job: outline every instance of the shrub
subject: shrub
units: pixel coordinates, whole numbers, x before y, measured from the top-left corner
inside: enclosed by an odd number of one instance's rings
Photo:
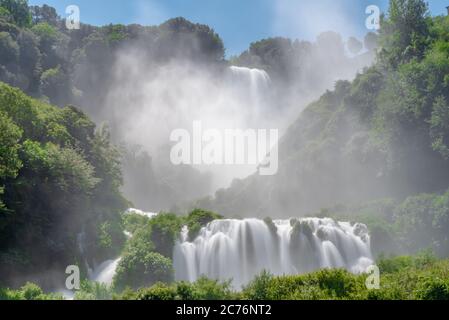
[[[31,283],[26,283],[21,289],[22,295],[25,300],[38,300],[39,297],[43,295],[43,292],[41,288],[35,284]]]
[[[170,300],[175,300],[176,298],[176,289],[172,286],[162,283],[158,283],[147,289],[140,289],[137,293],[137,300],[161,300],[165,301]]]
[[[417,298],[424,300],[449,300],[449,281],[446,279],[445,281],[439,278],[431,278],[424,280],[419,287],[416,294]]]
[[[171,259],[165,257],[158,253],[151,251],[151,247],[139,245],[141,246],[135,246],[127,250],[118,265],[116,274],[114,278],[114,287],[118,290],[122,290],[127,287],[130,287],[135,289],[151,285],[157,282],[171,282],[173,279],[173,269]]]
[[[105,284],[86,280],[82,281],[80,290],[76,292],[74,300],[110,300],[112,297],[112,289]]]
[[[273,278],[273,275],[267,271],[263,270],[261,274],[260,274],[244,288],[243,293],[244,297],[250,300],[269,300],[270,298],[268,289]]]
[[[174,245],[176,240],[179,236],[182,226],[182,221],[179,217],[174,214],[168,213],[162,213],[157,216],[151,219],[149,223],[151,230],[150,238],[154,246],[154,250],[162,255],[166,257],[171,257],[172,255]]]
[[[196,300],[224,300],[228,299],[232,296],[231,285],[230,281],[225,282],[221,282],[217,280],[212,280],[205,277],[200,277],[193,285],[193,298]]]
[[[197,237],[200,230],[209,223],[215,220],[224,218],[222,216],[216,213],[209,211],[198,209],[194,209],[186,218],[186,224],[189,230],[189,239],[192,241]]]

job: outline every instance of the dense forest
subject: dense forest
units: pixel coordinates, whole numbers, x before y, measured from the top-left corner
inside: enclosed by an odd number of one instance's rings
[[[388,12],[382,18],[380,32],[368,34],[363,43],[353,37],[346,46],[338,34],[330,32],[320,35],[315,43],[284,38],[271,38],[252,43],[241,55],[226,59],[223,40],[209,27],[177,17],[158,26],[122,25],[93,26],[82,24],[80,30],[68,30],[54,8],[29,6],[26,0],[0,0],[0,287],[14,289],[0,289],[0,299],[62,299],[61,295],[44,293],[64,284],[66,265],[80,265],[85,280],[75,299],[323,299],[445,299],[449,298],[448,261],[439,259],[449,257],[449,16],[431,16],[422,0],[391,0]],[[116,88],[117,68],[110,67],[131,51],[141,59],[141,70],[156,70],[157,66],[181,61],[222,75],[230,65],[264,69],[278,88],[273,99],[278,102],[276,113],[291,105],[308,103],[319,92],[324,94],[305,108],[288,128],[279,145],[280,172],[271,178],[255,175],[233,181],[232,185],[209,196],[210,176],[191,167],[170,168],[154,165],[153,158],[143,147],[124,140],[126,129],[120,123],[121,117],[109,117],[110,91]],[[310,216],[365,223],[370,231],[372,251],[382,272],[383,289],[369,292],[364,286],[365,277],[342,270],[322,270],[302,275],[281,277],[264,272],[238,291],[230,283],[202,278],[193,283],[174,281],[173,249],[184,227],[188,226],[187,240],[193,241],[203,227],[222,216],[235,218],[260,217],[273,229],[273,219]],[[88,281],[88,267],[121,256],[111,287]],[[123,212],[134,205],[149,210],[169,210],[172,205],[174,213],[161,213],[153,218]],[[291,220],[294,231],[308,227]],[[418,255],[388,258],[383,254]],[[353,80],[334,80],[350,78],[355,69],[360,71]]]

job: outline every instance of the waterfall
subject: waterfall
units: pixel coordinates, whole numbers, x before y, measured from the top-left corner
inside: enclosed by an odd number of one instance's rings
[[[150,212],[145,212],[141,210],[132,208],[130,208],[124,213],[127,214],[135,214],[143,216],[151,219],[152,218],[159,214],[158,213]]]
[[[101,264],[95,269],[90,277],[90,280],[96,282],[103,283],[101,284],[111,285],[113,281],[113,278],[116,272],[117,267],[121,259],[117,258],[118,259],[110,260],[106,261]]]
[[[190,241],[188,228],[184,227],[174,248],[173,259],[176,280],[194,281],[203,275],[209,278],[221,280],[232,280],[233,286],[237,289],[246,284],[262,271],[266,270],[276,275],[290,275],[306,273],[324,268],[344,268],[354,273],[364,272],[373,262],[370,246],[370,239],[367,227],[361,223],[338,222],[328,218],[323,219],[315,218],[266,221],[258,219],[229,220],[216,220],[201,229],[196,238]],[[110,285],[115,274],[120,258],[104,261],[90,273],[90,280]],[[155,215],[136,210],[127,212],[151,216]]]
[[[363,272],[373,262],[370,247],[370,240],[366,226],[362,224],[352,224],[345,222],[337,222],[331,219],[307,218],[303,219],[279,220],[268,222],[257,219],[233,220],[218,220],[201,229],[198,236],[192,242],[188,242],[188,228],[184,228],[180,239],[175,246],[173,258],[176,280],[194,281],[202,275],[215,279],[224,280],[233,280],[234,287],[238,288],[252,280],[261,271],[266,270],[276,275],[285,275],[298,274],[312,271],[322,268],[345,268],[354,273]]]
[[[239,98],[239,101],[243,101],[249,108],[246,112],[248,117],[251,119],[259,117],[264,110],[267,99],[267,95],[270,90],[270,77],[264,70],[256,69],[252,69],[244,67],[230,66],[230,83]]]

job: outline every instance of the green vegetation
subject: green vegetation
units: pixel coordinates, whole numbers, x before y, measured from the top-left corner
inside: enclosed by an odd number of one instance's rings
[[[221,215],[209,211],[198,209],[196,209],[190,213],[185,220],[185,224],[189,230],[189,238],[192,242],[196,238],[201,228],[214,220],[223,219]]]
[[[428,254],[421,254],[413,257],[405,256],[393,258],[381,258],[377,263],[381,272],[380,289],[367,289],[365,283],[367,278],[366,274],[355,275],[343,270],[337,270],[324,269],[308,274],[292,276],[274,276],[264,271],[240,291],[233,290],[229,282],[223,282],[202,278],[194,283],[179,282],[165,283],[159,282],[148,288],[142,288],[136,291],[128,289],[118,293],[99,284],[84,282],[80,291],[76,292],[75,299],[82,300],[106,300],[110,299],[129,300],[449,300],[449,260],[439,260]],[[41,289],[35,285],[29,284],[17,291],[6,289],[0,290],[0,299],[61,299],[56,295],[44,295]]]
[[[370,230],[372,247],[381,270],[381,290],[367,290],[364,285],[366,275],[354,275],[342,270],[322,270],[304,275],[279,277],[263,272],[238,293],[229,284],[203,278],[192,284],[173,281],[172,249],[183,225],[189,226],[189,239],[193,241],[205,224],[222,217],[210,211],[197,209],[184,217],[165,212],[152,219],[135,215],[121,215],[130,203],[121,195],[122,175],[122,153],[111,144],[111,135],[107,126],[98,128],[88,116],[72,105],[82,105],[92,115],[101,114],[107,95],[115,59],[120,50],[131,46],[142,50],[142,61],[160,64],[176,59],[225,68],[223,42],[211,28],[178,17],[155,27],[112,25],[98,27],[82,24],[80,30],[67,30],[53,7],[28,7],[27,0],[0,0],[0,286],[18,288],[29,279],[48,289],[63,282],[65,266],[102,261],[122,254],[112,288],[84,281],[75,299],[138,299],[142,300],[205,299],[449,299],[449,262],[424,255],[386,259],[381,253],[413,254],[428,247],[442,258],[449,257],[449,16],[430,17],[422,0],[391,0],[388,13],[383,17],[379,34],[369,33],[363,42],[368,55],[374,55],[378,44],[377,62],[356,76],[355,81],[337,81],[334,88],[306,108],[285,135],[279,149],[281,162],[278,175],[263,180],[257,175],[234,183],[231,189],[218,191],[215,199],[200,201],[196,206],[233,214],[266,216],[276,212],[289,216],[303,215],[326,208],[317,215],[366,223]],[[320,35],[315,44],[282,38],[265,39],[252,44],[248,50],[231,61],[237,65],[266,69],[275,81],[285,84],[295,83],[320,52],[334,51],[337,60],[322,61],[322,68],[342,60],[342,67],[355,61],[344,56],[344,42],[338,34],[330,32]],[[167,176],[163,186],[156,184],[149,154],[125,148],[127,165],[146,205],[152,205],[154,199],[171,192],[180,175]],[[60,299],[58,295],[46,294],[36,285],[28,283],[19,290],[0,289],[0,298],[29,300]],[[311,232],[307,224],[292,220],[293,235]],[[348,49],[355,55],[362,49],[362,43],[351,37]],[[186,173],[187,181],[203,182],[192,169]],[[274,233],[276,227],[268,217],[265,222]],[[125,244],[124,230],[133,235]],[[81,235],[84,239],[82,249],[77,240]],[[48,276],[48,270],[58,270],[55,275]]]
[[[171,259],[167,258],[156,252],[151,252],[150,248],[135,246],[128,250],[123,256],[117,269],[117,272],[114,278],[114,285],[117,289],[122,290],[126,287],[139,288],[143,286],[147,286],[159,282],[169,282],[173,280],[173,269]]]
[[[324,208],[343,204],[347,206],[390,197],[401,204],[406,198],[424,193],[442,196],[449,186],[449,133],[448,129],[449,73],[449,16],[430,17],[424,2],[419,0],[392,0],[388,11],[382,20],[378,41],[380,46],[376,62],[355,77],[354,81],[336,81],[334,90],[328,91],[305,109],[287,131],[279,145],[279,173],[270,179],[264,179],[257,175],[252,176],[236,183],[229,189],[217,192],[214,199],[206,199],[196,205],[225,214],[254,215],[255,207],[260,218],[277,212],[286,217],[310,214]],[[282,58],[283,51],[275,43],[281,42],[290,49],[294,45],[285,40],[267,41],[254,44],[248,54],[267,67],[285,65],[274,62]],[[448,230],[444,222],[448,212],[441,207],[438,215],[432,213],[432,227]],[[407,210],[397,213],[414,225],[412,217],[407,218]],[[443,243],[435,250],[449,254]],[[448,241],[443,236],[435,240],[442,242]],[[332,43],[338,43],[336,36],[326,35],[334,39]],[[294,65],[286,63],[289,69],[294,71]],[[420,246],[430,244],[416,240]],[[292,53],[293,49],[285,51]]]
[[[115,299],[126,300],[224,300],[237,298],[237,294],[232,291],[229,282],[220,282],[215,280],[211,280],[203,277],[199,279],[194,283],[180,282],[169,285],[162,283],[158,283],[149,288],[144,288],[134,292],[129,290],[115,296]]]
[[[397,254],[405,253],[414,254],[423,249],[430,249],[441,257],[447,257],[449,253],[449,240],[447,234],[449,227],[449,190],[441,194],[421,194],[409,197],[401,202],[391,199],[387,199],[368,202],[361,205],[338,205],[311,215],[321,217],[331,217],[338,221],[348,220],[366,224],[370,232],[372,252],[377,256],[384,253]]]
[[[0,138],[1,142],[0,171],[0,282],[30,273],[38,274],[59,265],[62,274],[66,266],[78,262],[76,236],[84,229],[88,240],[91,244],[86,253],[87,257],[105,258],[118,253],[124,241],[123,229],[120,214],[128,205],[120,193],[121,176],[117,150],[110,144],[107,130],[95,131],[95,125],[81,112],[73,107],[60,109],[29,98],[19,90],[0,83]]]
[[[28,7],[28,0],[0,0],[0,80],[21,89],[26,93],[35,97],[41,98],[61,107],[70,104],[85,106],[99,106],[101,101],[105,98],[108,84],[103,80],[111,78],[116,54],[123,48],[131,46],[142,47],[146,56],[143,60],[164,62],[174,58],[188,59],[200,63],[215,63],[224,61],[224,49],[223,42],[213,30],[205,25],[191,23],[182,17],[169,20],[158,27],[146,27],[138,25],[125,26],[120,24],[101,27],[82,24],[80,30],[67,30],[64,20],[58,16],[55,9],[47,5]],[[91,110],[95,115],[101,110]],[[96,70],[95,75],[87,71]]]
[[[32,283],[26,283],[21,289],[17,290],[4,289],[0,288],[0,300],[62,300],[63,298],[60,294],[44,294],[43,290],[38,286]]]
[[[126,214],[124,218],[124,223],[126,230],[132,233],[132,237],[128,241],[122,254],[122,258],[118,266],[116,274],[114,278],[114,288],[117,290],[122,290],[128,287],[136,289],[152,285],[158,282],[172,282],[174,274],[172,263],[172,253],[175,242],[178,238],[182,228],[185,225],[191,228],[189,235],[193,239],[195,238],[200,229],[212,221],[223,217],[215,213],[197,209],[185,216],[178,216],[174,214],[166,213],[162,213],[150,219],[146,217],[135,214]]]
[[[205,279],[201,279],[194,284],[176,283],[169,285],[157,285],[148,289],[142,289],[137,292],[126,292],[117,298],[124,299],[184,299],[189,298],[194,300],[211,299],[276,300],[383,300],[449,300],[449,260],[439,261],[427,254],[412,257],[400,257],[388,259],[383,258],[378,261],[381,272],[380,289],[368,290],[365,284],[368,275],[355,275],[343,270],[332,270],[326,269],[303,275],[276,277],[267,272],[263,272],[239,292],[231,290],[228,283],[222,283]],[[206,283],[209,291],[215,292],[214,296],[206,295],[191,295],[191,290],[197,291]]]

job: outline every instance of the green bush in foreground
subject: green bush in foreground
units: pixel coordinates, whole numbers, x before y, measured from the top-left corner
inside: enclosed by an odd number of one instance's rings
[[[0,288],[0,300],[61,300],[63,299],[62,295],[58,294],[45,294],[41,288],[35,284],[31,283],[26,283],[21,289],[17,290],[6,289]]]
[[[160,281],[153,279],[151,287],[134,290],[129,287],[123,291],[117,286],[113,289],[97,283],[83,282],[81,290],[75,294],[75,300],[106,300],[110,299],[121,300],[449,300],[449,260],[437,260],[428,254],[423,254],[413,257],[382,258],[377,263],[381,271],[380,290],[367,290],[365,283],[368,275],[364,274],[356,275],[341,269],[325,269],[303,275],[283,276],[275,276],[265,271],[238,292],[233,289],[230,281],[223,282],[202,277],[193,283],[181,282]],[[54,300],[63,299],[59,294],[45,294],[38,286],[29,283],[18,290],[0,289],[0,300]],[[144,285],[145,273],[139,278],[134,279],[136,287]],[[162,261],[165,257],[150,255],[156,261]]]
[[[151,287],[140,289],[136,291],[128,290],[114,297],[115,299],[132,300],[227,300],[231,299],[240,300],[449,300],[449,260],[438,261],[428,254],[422,254],[415,257],[397,257],[388,259],[383,258],[377,262],[381,270],[380,289],[376,290],[370,290],[366,288],[365,282],[367,278],[366,274],[356,275],[341,269],[326,269],[303,275],[285,276],[275,276],[265,271],[259,275],[239,292],[233,290],[230,282],[223,282],[202,278],[194,283],[179,282],[170,284],[158,283]]]

